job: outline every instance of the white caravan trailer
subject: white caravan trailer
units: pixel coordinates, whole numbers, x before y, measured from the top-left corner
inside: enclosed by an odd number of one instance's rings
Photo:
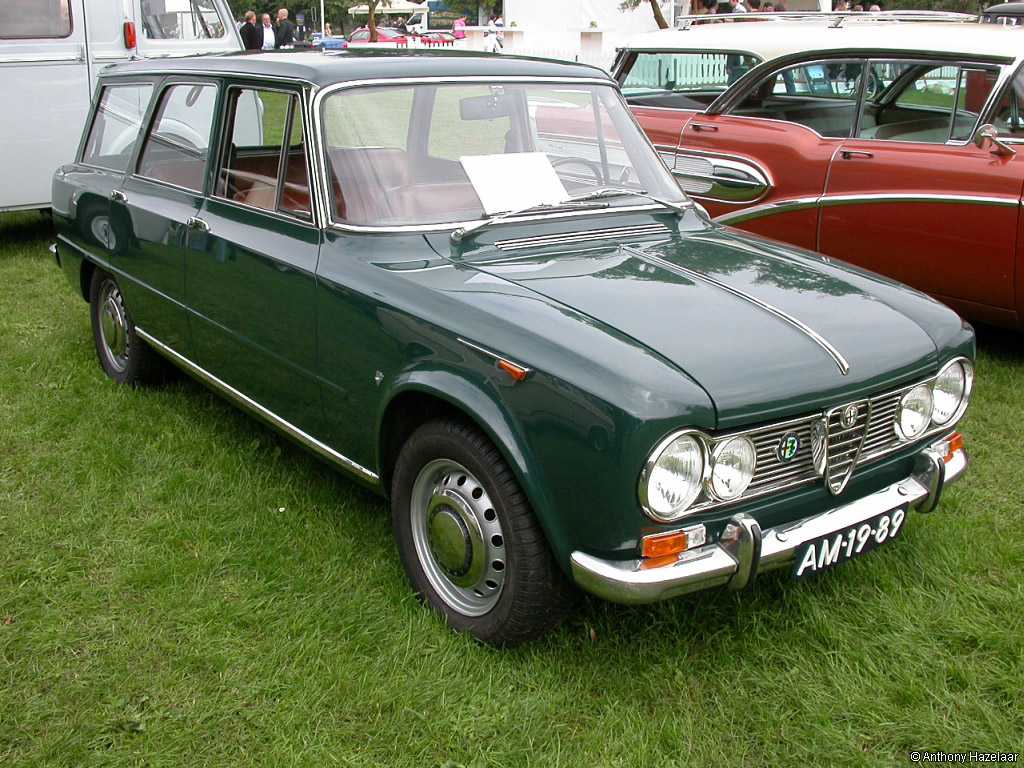
[[[53,173],[58,166],[73,160],[89,108],[97,74],[105,65],[137,58],[232,51],[241,49],[240,37],[225,0],[4,0],[0,25],[0,153],[5,171],[0,177],[0,211],[49,207]]]

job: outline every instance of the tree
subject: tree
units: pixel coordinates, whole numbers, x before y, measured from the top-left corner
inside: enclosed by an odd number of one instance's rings
[[[658,0],[622,0],[620,6],[620,10],[633,10],[637,8],[642,4],[649,4],[651,8],[656,23],[659,29],[667,29],[669,26],[661,10]]]
[[[374,43],[379,41],[376,22],[376,12],[379,7],[390,5],[390,0],[367,0],[368,14],[368,27],[370,35],[369,42]]]

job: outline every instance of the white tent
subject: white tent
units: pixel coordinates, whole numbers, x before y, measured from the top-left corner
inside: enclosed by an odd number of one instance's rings
[[[427,7],[423,4],[414,3],[407,0],[392,0],[387,4],[381,4],[376,8],[375,15],[400,15],[407,16],[412,13],[424,10]],[[361,15],[366,17],[369,12],[368,5],[362,5],[354,6],[349,9],[349,14],[353,16]]]
[[[513,25],[523,30],[530,46],[557,48],[578,46],[580,31],[598,29],[604,33],[604,45],[608,48],[622,45],[635,34],[657,29],[653,14],[646,0],[635,10],[620,10],[621,0],[504,0],[504,21],[506,28]],[[659,0],[662,11],[669,24],[673,22],[674,0]]]

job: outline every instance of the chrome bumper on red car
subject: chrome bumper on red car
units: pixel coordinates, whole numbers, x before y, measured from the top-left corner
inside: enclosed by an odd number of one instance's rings
[[[572,553],[571,566],[575,581],[584,590],[610,601],[631,604],[649,603],[716,586],[727,585],[732,589],[742,589],[759,573],[792,565],[797,551],[806,543],[844,529],[848,529],[885,513],[903,508],[929,512],[935,509],[945,485],[957,480],[967,468],[968,459],[965,449],[943,438],[918,454],[913,474],[868,496],[786,525],[762,530],[754,518],[746,514],[737,514],[730,520],[718,542],[682,553],[676,563],[645,569],[643,560],[613,561],[600,559],[579,551]]]

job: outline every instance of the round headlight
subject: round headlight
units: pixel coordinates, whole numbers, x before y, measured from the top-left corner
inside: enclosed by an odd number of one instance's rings
[[[965,399],[968,395],[973,374],[968,363],[958,361],[949,365],[941,371],[933,384],[933,406],[932,421],[939,426],[947,423],[956,415]]]
[[[713,494],[720,500],[732,500],[743,494],[753,477],[756,464],[756,453],[754,445],[748,438],[740,436],[727,439],[715,447],[712,457],[710,479],[710,486]]]
[[[700,491],[704,477],[705,465],[704,450],[700,441],[691,435],[681,435],[660,445],[648,461],[640,487],[641,501],[650,516],[659,521],[670,521],[680,517],[696,498]]]
[[[908,440],[914,439],[924,433],[931,422],[933,406],[932,390],[930,386],[922,384],[915,387],[908,391],[902,399],[897,414],[897,426],[899,434],[903,439]]]

